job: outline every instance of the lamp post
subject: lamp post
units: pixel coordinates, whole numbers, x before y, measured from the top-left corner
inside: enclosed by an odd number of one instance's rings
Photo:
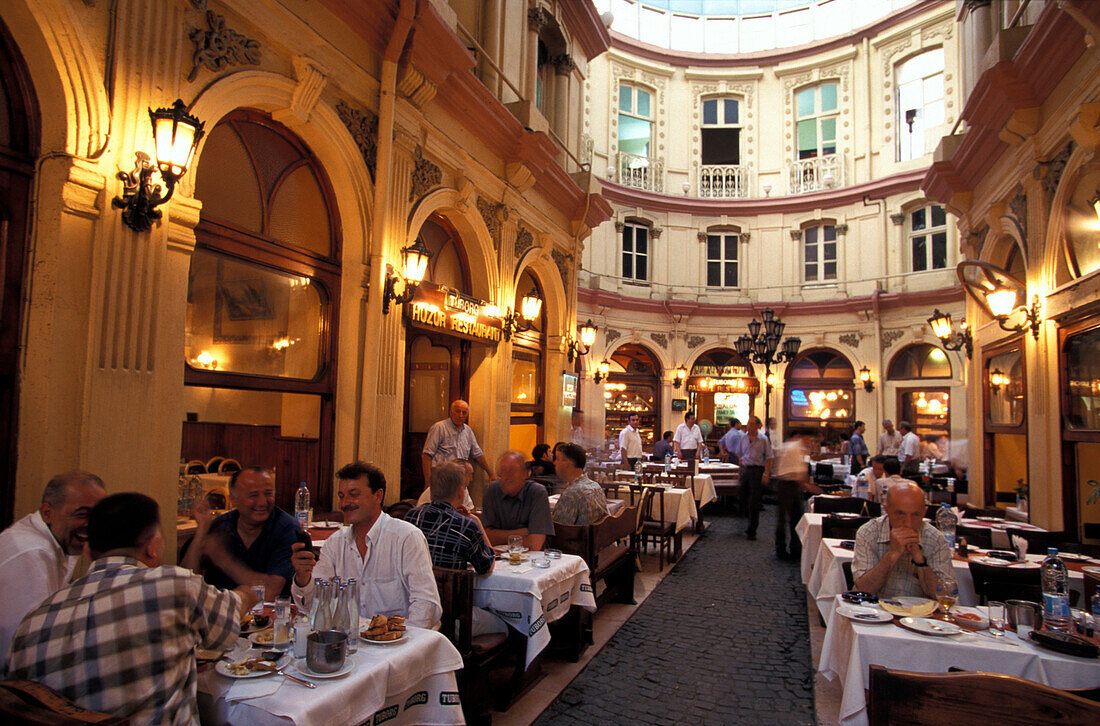
[[[761,320],[754,319],[748,323],[748,334],[740,336],[735,342],[735,350],[745,359],[755,363],[765,365],[765,425],[770,417],[770,400],[772,375],[771,366],[776,363],[792,361],[797,355],[802,341],[796,337],[789,337],[780,343],[785,324],[777,317],[771,308],[766,308],[761,314]]]

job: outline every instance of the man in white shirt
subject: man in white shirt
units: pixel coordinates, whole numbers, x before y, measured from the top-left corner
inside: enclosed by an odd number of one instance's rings
[[[451,403],[448,418],[436,422],[429,428],[422,454],[422,468],[426,488],[429,481],[432,467],[460,459],[475,461],[484,469],[491,481],[495,476],[483,451],[478,444],[476,437],[467,422],[469,418],[469,403],[459,399]]]
[[[693,461],[696,457],[700,447],[704,445],[703,436],[700,428],[696,423],[696,417],[694,411],[686,411],[684,422],[678,425],[673,438],[674,449],[681,461]]]
[[[885,457],[882,465],[883,475],[876,479],[873,489],[868,491],[873,491],[877,490],[877,496],[875,500],[880,502],[884,506],[887,504],[888,492],[891,486],[898,483],[915,484],[912,480],[901,477],[902,468],[900,463],[896,457]]]
[[[895,430],[892,420],[887,419],[882,422],[884,432],[879,438],[877,454],[887,456],[897,456],[902,437],[902,434]]]
[[[888,457],[881,455],[877,455],[871,458],[869,466],[860,471],[857,475],[857,481],[861,479],[866,482],[867,488],[867,498],[872,501],[882,501],[884,498],[884,491],[879,483],[886,475],[884,465]]]
[[[319,559],[301,543],[293,545],[295,574],[291,590],[298,606],[307,609],[314,594],[314,578],[328,579],[337,575],[344,579],[357,578],[360,584],[359,616],[369,618],[379,614],[405,616],[409,625],[430,628],[437,622],[442,612],[426,538],[418,528],[407,522],[393,518],[382,511],[386,482],[382,472],[369,464],[358,462],[343,467],[337,472],[339,505],[344,517],[344,526],[326,541]]]
[[[45,488],[39,509],[19,520],[0,534],[0,592],[3,596],[3,606],[0,610],[0,670],[7,660],[9,645],[15,630],[26,615],[44,600],[68,584],[87,537],[87,523],[90,510],[106,493],[102,480],[96,475],[81,471],[70,471],[53,477]]]
[[[907,421],[899,421],[898,428],[902,435],[898,451],[898,458],[902,468],[902,473],[908,475],[919,472],[920,452],[920,438],[912,429],[911,424]]]
[[[640,435],[638,431],[639,414],[630,414],[628,418],[628,424],[621,432],[619,436],[619,446],[621,457],[620,462],[633,472],[635,466],[642,456],[642,444]]]

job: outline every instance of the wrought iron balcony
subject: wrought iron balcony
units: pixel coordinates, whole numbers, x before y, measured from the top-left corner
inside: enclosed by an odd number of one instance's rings
[[[824,156],[794,161],[789,165],[789,193],[793,195],[830,189],[845,185],[844,172],[844,161],[841,155],[832,154]]]
[[[704,198],[744,198],[749,196],[749,168],[736,165],[706,165],[699,168],[698,196]]]
[[[624,152],[618,152],[617,170],[618,182],[623,185],[648,191],[663,192],[664,182],[663,160],[650,158]]]

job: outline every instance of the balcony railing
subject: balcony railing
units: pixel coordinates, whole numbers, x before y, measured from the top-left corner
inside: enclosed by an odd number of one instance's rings
[[[704,198],[743,198],[749,196],[749,172],[748,168],[735,165],[707,165],[700,167],[698,189],[698,196]]]
[[[662,192],[664,187],[663,176],[663,160],[650,158],[618,151],[617,171],[619,184],[648,191]]]
[[[844,165],[842,156],[834,154],[791,162],[789,169],[789,193],[793,195],[835,188],[844,185]]]

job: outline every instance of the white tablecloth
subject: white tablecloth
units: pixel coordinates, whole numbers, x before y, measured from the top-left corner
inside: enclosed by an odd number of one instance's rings
[[[563,554],[560,560],[552,560],[549,568],[536,568],[526,561],[521,566],[513,567],[499,560],[490,574],[474,578],[474,605],[492,611],[527,638],[526,665],[530,664],[551,640],[547,624],[564,616],[574,603],[594,613],[597,608],[590,580],[588,567],[582,558],[575,555]]]
[[[664,522],[675,523],[677,532],[694,525],[694,521],[698,516],[698,510],[695,503],[695,495],[693,491],[685,488],[668,487],[662,490],[661,497],[664,503]],[[703,483],[695,482],[692,487],[701,487],[700,493],[710,497],[701,502],[705,504],[716,499],[713,481],[711,477],[695,477],[704,479]],[[661,505],[655,496],[652,511],[652,515],[655,519],[661,515]]]
[[[821,541],[822,520],[826,515],[818,513],[806,512],[796,526],[796,533],[800,538],[802,544],[801,565],[801,579],[804,584],[808,583]]]
[[[713,477],[709,474],[700,474],[693,477],[692,487],[693,495],[698,502],[700,507],[705,505],[717,499]]]
[[[376,719],[394,724],[460,724],[464,721],[454,672],[463,667],[461,656],[447,638],[438,632],[410,627],[407,641],[397,645],[372,645],[361,642],[357,653],[350,656],[356,666],[346,677],[327,680],[315,679],[318,688],[312,690],[277,675],[254,679],[232,679],[219,675],[212,669],[200,674],[198,683],[200,716],[203,724],[226,724],[320,726],[343,724],[354,726]],[[242,639],[241,643],[249,655],[258,654],[258,650],[247,650],[249,643]],[[298,674],[292,667],[287,671]]]
[[[867,722],[865,691],[869,684],[869,665],[874,664],[893,669],[932,673],[946,673],[951,667],[1011,675],[1059,688],[1094,688],[1100,681],[1100,661],[1061,655],[1018,640],[1012,632],[1003,637],[1015,647],[984,635],[940,636],[925,636],[905,630],[891,623],[873,624],[857,623],[837,615],[827,628],[818,671],[831,680],[839,677],[842,690],[840,722],[846,726],[864,726]]]

